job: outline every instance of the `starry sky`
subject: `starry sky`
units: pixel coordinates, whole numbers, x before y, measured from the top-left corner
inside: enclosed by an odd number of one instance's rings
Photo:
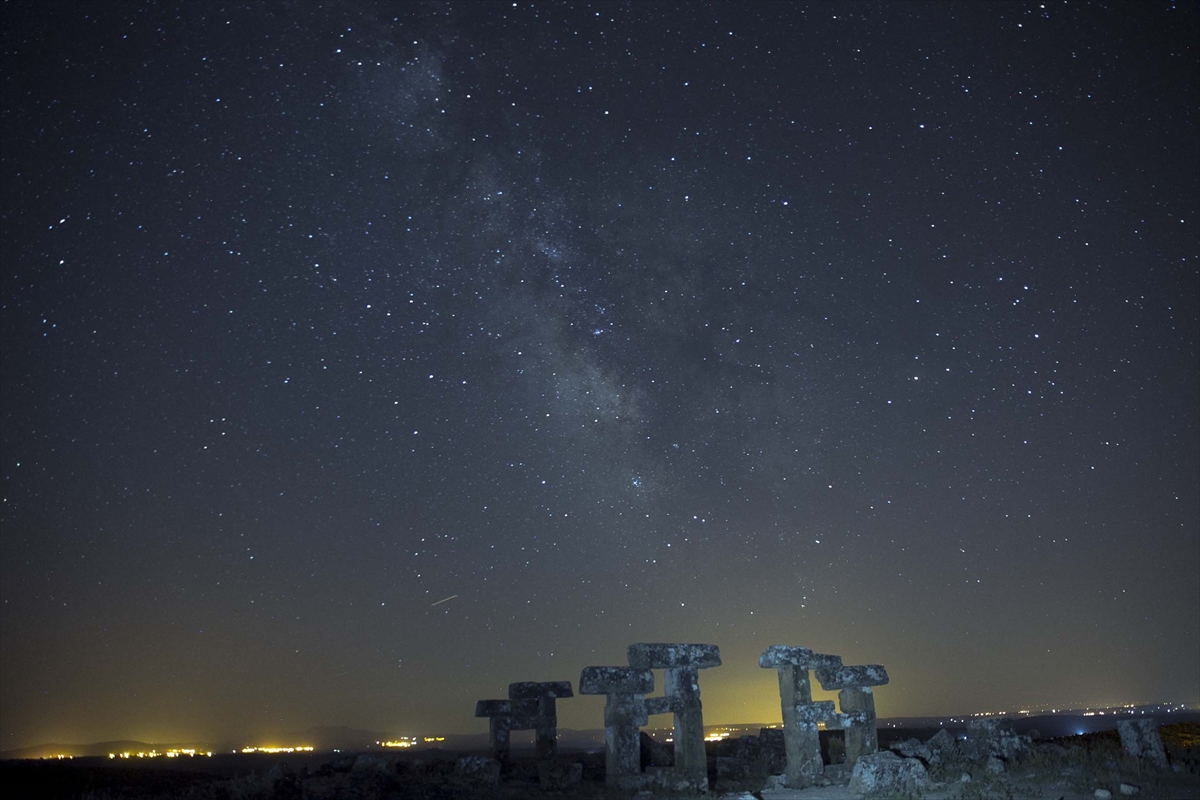
[[[718,643],[725,665],[700,674],[707,723],[779,720],[776,676],[755,661],[774,642],[886,665],[892,683],[875,691],[881,715],[956,714],[1044,705],[1200,700],[1200,290],[1197,5],[1178,3],[625,3],[473,2],[391,3],[11,2],[1,5],[2,416],[0,619],[0,748],[50,741],[211,739],[340,725],[404,734],[487,731],[473,706],[519,680],[576,680],[585,665],[621,664],[632,641]],[[602,697],[560,701],[560,726],[600,728]]]

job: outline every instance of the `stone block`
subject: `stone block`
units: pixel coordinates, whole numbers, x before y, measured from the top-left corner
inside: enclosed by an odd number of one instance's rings
[[[807,669],[830,668],[836,668],[842,666],[842,660],[839,656],[816,653],[807,647],[776,645],[769,645],[759,658],[759,666],[763,668],[776,668],[786,666],[795,666]]]
[[[647,715],[654,715],[674,712],[676,704],[673,697],[669,696],[658,696],[645,699],[645,706]]]
[[[817,679],[824,690],[831,691],[848,688],[867,687],[887,684],[889,679],[885,669],[882,665],[862,665],[858,666],[842,666],[831,668],[816,668],[815,673]]]
[[[631,667],[642,669],[666,669],[680,667],[688,667],[699,669],[718,667],[721,663],[718,646],[706,644],[668,643],[634,643],[627,648],[627,658]]]
[[[544,697],[557,698],[569,698],[574,696],[570,681],[554,681],[550,682],[523,682],[509,683],[508,697],[513,700],[526,699],[539,699]]]
[[[880,752],[862,756],[856,762],[847,788],[852,792],[889,797],[894,796],[919,795],[931,785],[927,770],[919,760],[914,758],[903,758],[891,752]]]
[[[1144,760],[1159,769],[1166,769],[1168,764],[1156,721],[1152,719],[1134,719],[1117,722],[1117,727],[1121,742],[1122,748],[1127,755]]]
[[[498,787],[500,778],[501,766],[500,761],[482,756],[463,756],[458,759],[455,766],[455,776],[488,787]]]
[[[816,728],[818,723],[825,723],[838,720],[833,701],[815,701],[807,704],[797,705],[795,718],[798,723]]]
[[[579,785],[582,779],[583,769],[583,762],[576,762],[565,767],[552,761],[540,761],[538,765],[539,787],[542,791],[567,791]]]
[[[584,668],[580,675],[579,684],[580,694],[633,694],[644,695],[654,690],[654,675],[649,669],[615,666],[595,666]]]
[[[508,700],[492,699],[477,701],[475,713],[475,717],[496,717],[501,716],[518,717],[534,717],[538,712],[539,708],[536,700]]]

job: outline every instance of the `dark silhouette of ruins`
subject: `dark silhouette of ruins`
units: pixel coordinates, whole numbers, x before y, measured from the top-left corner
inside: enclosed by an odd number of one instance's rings
[[[606,783],[625,789],[639,788],[656,781],[675,788],[707,788],[708,783],[698,671],[722,665],[717,645],[688,643],[635,643],[627,647],[627,666],[588,666],[581,671],[579,694],[605,695]],[[879,751],[872,687],[889,683],[885,668],[879,665],[845,666],[839,656],[816,653],[806,647],[770,645],[759,658],[759,666],[778,670],[786,762],[784,784],[797,789],[817,783],[824,772],[818,735],[819,726],[844,730],[847,765]],[[508,700],[478,700],[475,716],[488,717],[492,757],[502,762],[508,759],[510,730],[536,730],[536,756],[543,762],[553,761],[556,751],[556,699],[574,696],[569,681],[510,683]],[[652,715],[673,714],[674,767],[668,773],[642,774],[640,763],[640,731]],[[814,672],[823,690],[839,692],[838,703],[812,700],[810,674]],[[663,695],[647,697],[655,688],[654,670],[664,670]]]

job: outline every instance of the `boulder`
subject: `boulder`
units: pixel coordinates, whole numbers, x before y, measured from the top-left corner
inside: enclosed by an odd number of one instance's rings
[[[892,752],[880,752],[873,754],[860,756],[856,762],[848,786],[850,791],[863,794],[874,793],[886,796],[910,794],[919,794],[929,787],[930,781],[927,770],[920,760],[913,758],[903,758]]]
[[[1031,737],[1016,734],[1011,719],[1007,718],[984,718],[968,722],[967,740],[968,750],[971,756],[979,760],[984,760],[991,756],[997,756],[1009,762],[1031,747]]]
[[[498,787],[500,780],[501,765],[498,760],[482,756],[463,756],[458,759],[455,765],[455,776],[488,787]]]
[[[1146,761],[1158,769],[1166,769],[1168,764],[1156,721],[1152,719],[1137,719],[1135,720],[1123,720],[1117,723],[1117,727],[1123,749],[1126,754],[1135,758]]]
[[[582,779],[583,771],[583,762],[576,762],[564,767],[564,766],[552,761],[538,761],[538,768],[539,786],[544,791],[567,791],[579,785]]]

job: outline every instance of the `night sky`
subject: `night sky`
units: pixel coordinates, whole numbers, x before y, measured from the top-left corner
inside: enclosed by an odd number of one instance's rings
[[[769,643],[799,645],[888,668],[892,683],[875,691],[880,715],[951,714],[1042,706],[1200,700],[1200,146],[1197,138],[1199,7],[1146,3],[399,3],[7,2],[2,4],[2,558],[0,562],[0,747],[124,738],[222,740],[336,724],[406,735],[486,731],[473,706],[519,680],[576,680],[585,665],[622,664],[630,642],[715,642],[725,666],[700,673],[707,723],[778,721],[777,677],[755,661]],[[600,728],[603,697],[560,701],[560,726]]]

